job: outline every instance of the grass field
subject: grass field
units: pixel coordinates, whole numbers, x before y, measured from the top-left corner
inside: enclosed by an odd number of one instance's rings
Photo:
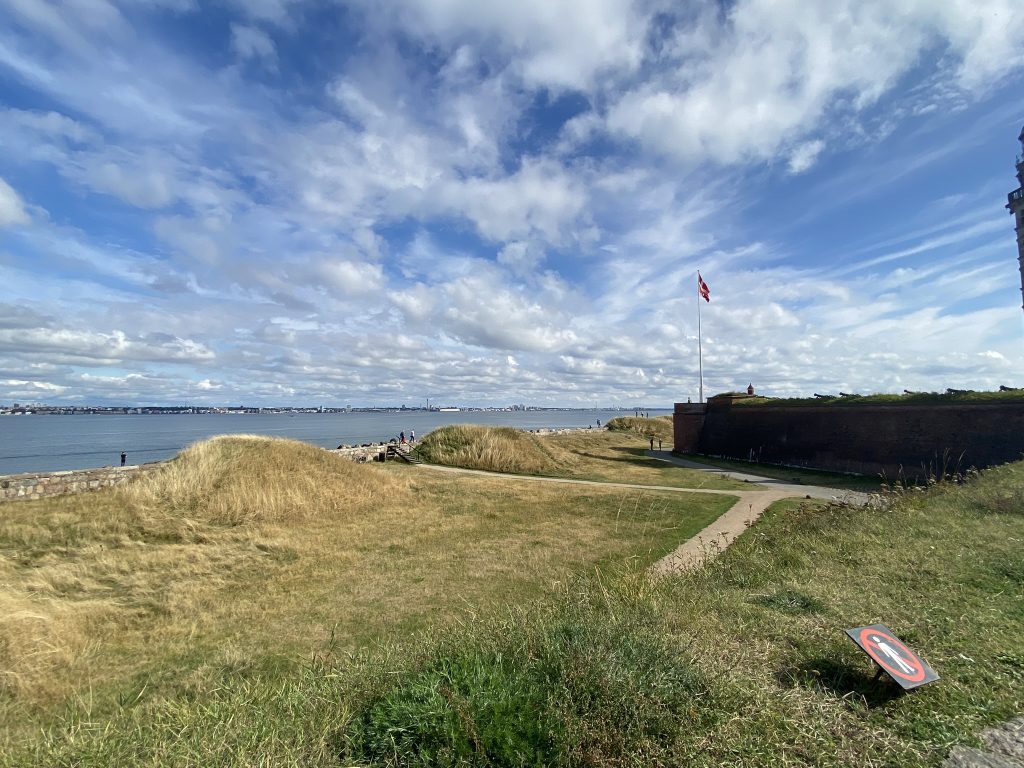
[[[878,492],[884,488],[888,488],[890,484],[883,484],[881,477],[877,476],[853,475],[836,473],[796,467],[790,467],[705,456],[698,454],[676,454],[682,458],[713,467],[801,484],[822,486],[839,489],[869,492]]]
[[[208,650],[188,675],[172,666],[154,690],[123,687],[120,699],[102,709],[82,694],[80,702],[8,760],[11,765],[426,766],[939,766],[953,744],[974,742],[980,730],[1024,711],[1024,466],[1021,462],[989,471],[969,482],[890,494],[880,506],[861,508],[785,502],[776,505],[719,558],[699,571],[652,581],[629,555],[606,557],[602,568],[563,569],[525,601],[495,598],[467,572],[449,574],[447,584],[463,583],[448,621],[421,625],[423,632],[379,633],[395,643],[320,643],[301,665]],[[845,628],[879,622],[887,624],[939,672],[941,681],[906,695],[885,679],[874,682],[871,663],[843,634]],[[433,492],[408,484],[427,470],[376,468],[394,495]],[[495,504],[516,490],[494,478],[475,478]],[[75,543],[64,532],[36,545],[37,558]],[[393,611],[415,611],[425,593],[412,591],[390,605]],[[613,532],[621,510],[610,506],[592,524]],[[444,540],[448,550],[474,534],[468,524]],[[360,572],[350,571],[352,600],[362,595]],[[526,586],[501,572],[493,575],[507,590]],[[461,498],[473,493],[461,485],[447,492]],[[466,500],[462,516],[476,517],[475,505]],[[513,544],[516,564],[529,549]],[[491,509],[508,515],[520,502]],[[245,595],[272,587],[267,578]],[[232,528],[263,525],[250,519]]]
[[[425,437],[417,447],[417,453],[429,463],[498,472],[662,486],[732,490],[750,489],[746,484],[692,470],[669,466],[645,456],[650,441],[633,429],[625,427],[618,431],[579,431],[560,434],[538,435],[513,429],[463,425],[454,425],[435,430]],[[624,422],[666,422],[662,419],[629,419]],[[671,437],[663,439],[665,450],[671,449]]]
[[[318,653],[364,648],[514,604],[526,604],[544,597],[579,570],[634,562],[639,567],[668,552],[727,509],[733,497],[542,485],[487,477],[452,477],[404,466],[358,465],[302,443],[262,438],[220,438],[191,447],[159,474],[122,489],[0,505],[0,727],[9,742],[52,720],[70,700],[100,722],[126,701],[187,700],[217,686],[224,675],[282,675]]]

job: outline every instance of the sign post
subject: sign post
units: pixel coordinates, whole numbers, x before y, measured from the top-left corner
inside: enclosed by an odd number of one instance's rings
[[[910,690],[939,679],[939,675],[919,656],[896,637],[892,631],[882,623],[844,630],[847,635],[880,667],[879,674],[884,671],[905,690]]]

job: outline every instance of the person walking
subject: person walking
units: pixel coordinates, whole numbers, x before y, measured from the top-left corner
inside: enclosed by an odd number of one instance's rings
[[[415,432],[414,430],[410,430],[409,442],[412,443],[416,442],[415,441]]]
[[[662,450],[662,441],[659,437],[658,442],[658,449],[659,451]]]
[[[653,452],[654,449],[654,439],[653,435],[650,439],[650,447]]]
[[[406,444],[406,437],[404,431],[400,432],[400,444]]]

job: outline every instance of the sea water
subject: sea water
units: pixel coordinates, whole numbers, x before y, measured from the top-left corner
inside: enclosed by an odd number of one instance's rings
[[[414,411],[331,413],[112,415],[108,414],[0,416],[0,475],[99,467],[120,464],[120,452],[126,452],[128,465],[169,459],[192,442],[223,434],[255,434],[292,438],[330,449],[340,445],[384,442],[404,431],[407,436],[414,430],[418,438],[445,424],[475,424],[513,427],[522,429],[595,427],[617,416],[632,416],[635,412],[614,410],[542,410],[538,411],[462,411],[458,412]],[[650,410],[650,416],[667,414],[668,410]]]

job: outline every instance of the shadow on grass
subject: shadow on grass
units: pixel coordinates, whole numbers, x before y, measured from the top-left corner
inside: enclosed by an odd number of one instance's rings
[[[603,462],[628,463],[646,467],[658,469],[661,468],[643,454],[643,449],[638,449],[618,447],[614,447],[612,450],[626,454],[628,456],[618,457],[604,455],[583,451],[573,451],[574,455]]]
[[[863,665],[853,666],[845,662],[827,657],[815,657],[779,671],[776,676],[779,683],[785,687],[813,687],[832,695],[845,699],[855,697],[869,708],[882,706],[904,694],[902,688],[885,675],[875,678],[876,669],[866,669]]]

